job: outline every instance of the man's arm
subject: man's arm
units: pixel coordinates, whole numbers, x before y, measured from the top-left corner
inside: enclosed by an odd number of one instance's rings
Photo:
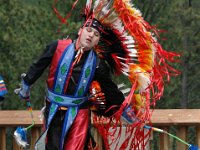
[[[97,80],[99,83],[102,89],[102,91],[105,95],[106,101],[106,109],[113,107],[113,109],[104,115],[108,116],[112,115],[114,113],[118,110],[120,106],[123,102],[125,98],[124,97],[123,93],[119,90],[117,86],[112,80],[111,73],[110,74],[110,69],[106,63],[102,60],[100,60],[100,62],[95,74],[94,80]]]
[[[44,71],[49,65],[50,64],[53,57],[55,51],[57,47],[57,42],[58,41],[54,42],[47,46],[43,53],[36,62],[33,63],[30,67],[27,73],[26,72],[26,76],[23,79],[26,84],[30,86],[31,85],[41,76]]]
[[[53,43],[47,46],[43,53],[38,60],[31,65],[26,75],[24,72],[21,76],[22,80],[22,84],[20,88],[15,89],[15,93],[20,95],[19,96],[23,99],[29,99],[30,95],[30,86],[40,77],[43,72],[51,62],[52,59],[55,51],[57,47],[57,42],[53,42]]]

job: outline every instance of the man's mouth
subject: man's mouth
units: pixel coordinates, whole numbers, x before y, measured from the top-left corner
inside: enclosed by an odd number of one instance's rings
[[[90,39],[86,39],[86,42],[91,43],[92,40]]]

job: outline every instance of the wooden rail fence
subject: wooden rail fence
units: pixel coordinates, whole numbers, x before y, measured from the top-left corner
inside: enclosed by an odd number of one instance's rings
[[[174,127],[177,128],[178,132],[177,131],[177,136],[186,141],[188,141],[187,137],[188,133],[188,127],[192,126],[195,127],[195,131],[194,135],[196,138],[195,145],[199,146],[200,148],[200,109],[155,109],[152,116],[152,120],[151,120],[154,127],[157,127],[168,131],[170,127]],[[13,150],[18,150],[22,149],[16,144],[14,139],[12,135],[7,133],[8,128],[10,128],[14,130],[17,126],[27,126],[31,124],[32,123],[29,112],[28,111],[20,110],[11,110],[3,111],[4,110],[0,111],[0,150],[7,150],[8,145],[5,144],[9,142],[5,140],[11,138],[13,146],[11,146]],[[30,150],[34,150],[34,144],[39,136],[41,132],[42,122],[39,117],[41,111],[35,110],[33,112],[35,122],[35,126],[31,129],[30,146]],[[162,150],[170,150],[170,140],[168,136],[163,134],[159,134],[159,149]],[[177,149],[180,150],[186,150],[188,149],[187,145],[177,142]],[[98,134],[96,132],[96,138],[98,138]],[[153,139],[151,137],[150,144]]]

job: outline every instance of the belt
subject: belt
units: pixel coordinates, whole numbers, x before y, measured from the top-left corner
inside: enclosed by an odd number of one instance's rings
[[[60,107],[65,107],[65,108],[67,107],[80,106],[89,99],[87,98],[89,97],[84,97],[70,96],[59,94],[57,94],[49,90],[48,89],[47,96],[48,100],[52,103],[54,103],[58,105]]]

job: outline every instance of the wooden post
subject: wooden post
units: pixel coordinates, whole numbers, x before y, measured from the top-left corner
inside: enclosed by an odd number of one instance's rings
[[[151,130],[149,141],[147,146],[147,150],[151,150],[152,142],[154,138],[153,130],[152,132]]]
[[[6,150],[6,128],[4,127],[0,127],[0,149],[2,150]]]
[[[177,136],[181,139],[185,141],[187,141],[187,127],[185,126],[179,126]],[[177,149],[180,150],[187,150],[188,148],[189,147],[185,144],[181,142],[177,141]]]
[[[31,150],[34,150],[34,147],[36,142],[40,135],[41,131],[41,127],[33,127],[31,130]]]
[[[198,147],[200,147],[200,126],[197,126],[196,129],[196,142]]]
[[[13,142],[12,140],[13,144],[13,150],[21,150],[22,149],[16,142],[15,138],[13,136]]]
[[[159,135],[160,145],[159,149],[162,150],[169,150],[169,136],[165,134],[161,133]],[[163,127],[160,129],[167,131],[168,131],[168,127]]]

